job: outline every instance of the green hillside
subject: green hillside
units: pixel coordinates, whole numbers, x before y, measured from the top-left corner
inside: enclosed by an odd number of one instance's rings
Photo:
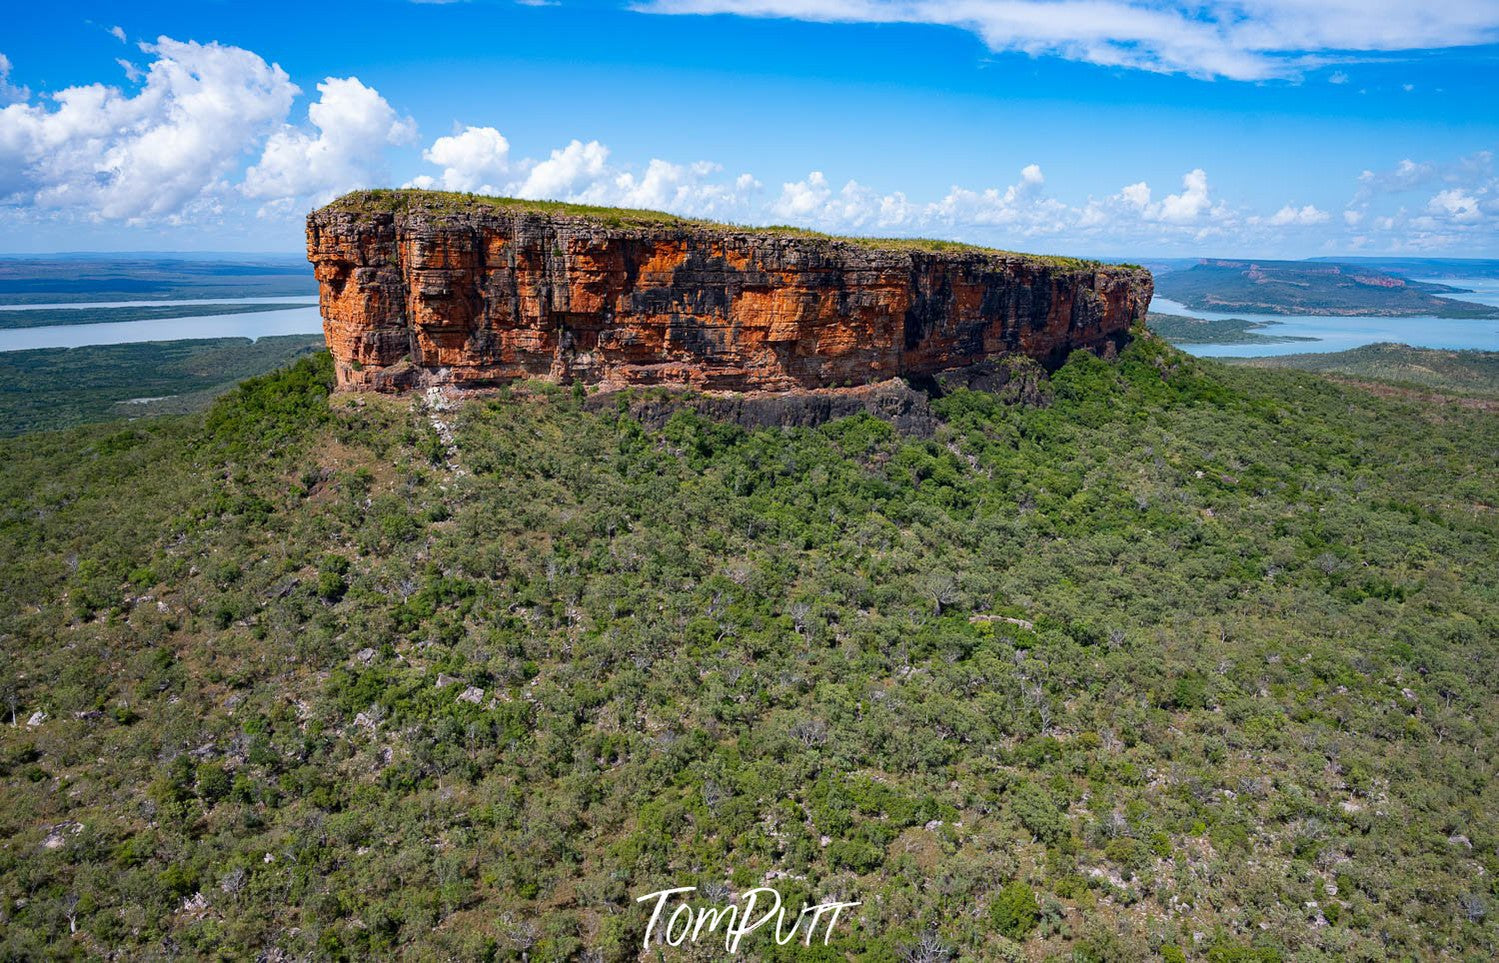
[[[1499,813],[1492,763],[1499,754],[1499,422],[1489,413],[1383,399],[1303,372],[1225,367],[1141,338],[1113,364],[1080,353],[1051,377],[1049,406],[1024,408],[961,390],[933,402],[944,423],[933,439],[907,438],[867,415],[808,430],[749,432],[680,413],[660,431],[546,385],[431,412],[409,398],[329,396],[330,362],[323,353],[235,389],[203,413],[0,440],[0,637],[5,643],[0,768],[0,959],[637,959],[647,918],[637,896],[689,884],[721,898],[773,883],[792,906],[829,897],[860,902],[826,945],[776,947],[767,930],[745,939],[746,958],[853,960],[1491,960],[1498,945]],[[661,959],[722,958],[707,940]]]
[[[256,338],[216,338],[36,349],[0,352],[0,437],[87,423],[202,410],[244,378],[264,373],[323,347],[321,335],[285,335]]]
[[[1499,352],[1468,350],[1459,351],[1421,348],[1400,344],[1380,343],[1340,352],[1298,354],[1246,359],[1235,359],[1230,362],[1258,367],[1279,367],[1376,380],[1490,397],[1499,396]]]

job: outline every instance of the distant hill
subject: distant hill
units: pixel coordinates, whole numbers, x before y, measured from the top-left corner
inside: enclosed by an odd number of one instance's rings
[[[15,304],[288,296],[316,294],[317,286],[303,258],[277,255],[246,255],[219,260],[178,255],[61,255],[44,257],[0,257],[0,305]]]
[[[201,304],[194,298],[192,303],[111,307],[93,307],[87,302],[77,302],[75,306],[56,308],[34,308],[7,310],[0,304],[0,330],[75,324],[113,323],[255,313],[284,310],[298,306],[316,307],[316,302],[310,298],[300,305],[280,301],[257,303],[234,303]]]
[[[1340,352],[1297,354],[1245,359],[1223,359],[1231,363],[1259,367],[1295,368],[1301,370],[1414,385],[1441,390],[1499,398],[1499,352],[1469,350],[1459,351],[1418,348],[1403,344],[1379,343]]]
[[[1320,262],[1332,262],[1364,268],[1371,268],[1408,277],[1423,278],[1499,278],[1499,259],[1364,257],[1348,258],[1318,258],[1309,260]]]
[[[1371,266],[1312,261],[1206,260],[1188,269],[1163,274],[1157,278],[1157,294],[1183,303],[1191,309],[1224,312],[1390,316],[1430,315],[1457,318],[1499,318],[1499,308],[1457,300],[1463,289],[1445,285],[1417,282]]]

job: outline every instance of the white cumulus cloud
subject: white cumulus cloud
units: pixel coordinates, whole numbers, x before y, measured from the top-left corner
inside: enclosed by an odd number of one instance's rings
[[[132,96],[115,87],[95,84],[65,88],[36,105],[26,99],[0,110],[0,196],[10,203],[80,212],[87,216],[134,221],[174,218],[222,188],[224,179],[286,113],[298,91],[283,71],[247,50],[211,43],[180,42],[163,36],[140,49],[156,58],[146,69],[142,88]]]
[[[552,151],[548,159],[532,166],[527,177],[517,186],[516,195],[524,198],[580,200],[604,178],[609,150],[596,140],[585,143],[574,139],[566,147]]]
[[[29,100],[30,92],[26,87],[13,85],[10,81],[10,74],[13,66],[7,56],[0,54],[0,105]]]
[[[1464,189],[1453,188],[1439,192],[1428,202],[1428,211],[1432,213],[1449,219],[1459,224],[1476,223],[1481,217],[1478,198]]]
[[[997,182],[955,185],[922,196],[814,170],[767,193],[756,175],[713,160],[619,159],[601,141],[577,138],[535,159],[517,159],[510,140],[494,126],[467,126],[432,141],[421,154],[428,171],[407,182],[414,186],[656,209],[743,223],[790,223],[839,233],[936,236],[1006,247],[1107,253],[1246,251],[1314,233],[1286,229],[1321,227],[1319,238],[1330,247],[1422,250],[1490,248],[1499,228],[1499,183],[1491,151],[1451,160],[1406,159],[1350,180],[1351,196],[1338,218],[1317,204],[1288,205],[1261,214],[1218,194],[1203,168],[1187,170],[1175,192],[1163,192],[1141,178],[1098,198],[1081,195],[1077,183],[1053,186],[1036,162]],[[391,148],[414,141],[415,123],[358,78],[324,78],[301,123],[286,123],[301,92],[281,68],[240,47],[162,39],[140,46],[142,66],[124,62],[128,84],[83,84],[36,97],[13,81],[10,60],[0,56],[0,214],[14,220],[50,217],[121,220],[133,224],[220,220],[254,211],[289,216],[346,190],[383,184]],[[955,0],[956,7],[984,6],[980,0]],[[875,0],[847,0],[861,9]]]
[[[741,220],[749,212],[749,202],[763,187],[757,179],[747,173],[725,178],[722,165],[708,161],[681,164],[657,158],[649,159],[643,171],[612,163],[610,149],[595,140],[586,142],[575,139],[540,161],[523,161],[512,166],[517,178],[506,185],[502,192],[521,197],[603,205],[662,209],[685,215]],[[425,176],[412,182],[418,186],[438,181]]]
[[[761,187],[759,181],[749,174],[742,174],[730,181],[719,178],[723,169],[720,164],[704,161],[683,165],[653,158],[639,177],[627,171],[616,174],[611,189],[595,195],[600,203],[622,206],[666,209],[695,216],[729,218],[740,216],[749,200]]]
[[[1330,219],[1330,215],[1312,205],[1306,205],[1298,209],[1292,205],[1285,205],[1267,220],[1271,226],[1312,225],[1324,223]]]
[[[769,218],[831,231],[860,233],[879,232],[909,235],[934,233],[971,238],[1034,237],[1054,234],[1074,223],[1078,212],[1043,193],[1045,178],[1038,164],[1025,165],[1017,182],[1006,187],[970,188],[953,185],[943,197],[929,202],[914,202],[903,192],[882,193],[852,179],[836,190],[822,171],[814,171],[801,180],[783,183],[780,194],[767,205]]]
[[[1492,239],[1499,230],[1499,176],[1494,167],[1494,153],[1481,151],[1447,161],[1404,159],[1388,170],[1365,170],[1361,175],[1349,208],[1363,214],[1373,207],[1399,202],[1394,212],[1370,217],[1371,238],[1391,250],[1417,251],[1470,250],[1475,243],[1492,245]]]
[[[250,198],[286,203],[305,197],[318,204],[349,190],[378,182],[384,171],[383,153],[386,146],[408,143],[416,138],[415,121],[400,117],[382,95],[354,78],[328,78],[316,85],[321,97],[308,108],[308,119],[318,133],[290,126],[284,126],[268,138],[259,161],[246,171],[242,191]]]
[[[422,174],[408,186],[427,188],[439,187],[443,190],[496,194],[502,190],[494,185],[503,184],[510,167],[508,140],[493,127],[469,127],[457,134],[438,138],[422,153],[425,161],[445,168],[437,178]]]
[[[1199,168],[1190,172],[1183,177],[1183,189],[1181,193],[1170,195],[1162,199],[1155,216],[1164,221],[1180,224],[1193,222],[1209,211],[1211,206],[1206,172]]]
[[[1182,190],[1175,194],[1169,194],[1157,201],[1152,201],[1153,193],[1148,183],[1141,181],[1126,186],[1105,205],[1095,205],[1096,219],[1107,216],[1104,212],[1108,210],[1130,213],[1144,221],[1178,225],[1194,225],[1215,210],[1210,194],[1207,173],[1198,167],[1182,177]]]

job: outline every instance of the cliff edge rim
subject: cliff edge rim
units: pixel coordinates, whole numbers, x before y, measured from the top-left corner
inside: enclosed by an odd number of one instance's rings
[[[754,225],[683,216],[653,209],[614,207],[553,200],[409,188],[385,188],[351,191],[317,209],[312,214],[398,214],[416,212],[438,215],[519,212],[540,214],[555,219],[574,219],[613,229],[625,228],[644,229],[668,227],[842,244],[878,250],[913,251],[942,255],[965,254],[1031,261],[1055,267],[1084,270],[1104,268],[1144,269],[1140,264],[1058,255],[1014,251],[966,242],[929,237],[889,237],[869,235],[838,235],[790,225]]]

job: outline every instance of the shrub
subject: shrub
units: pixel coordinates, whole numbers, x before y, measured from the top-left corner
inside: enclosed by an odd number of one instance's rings
[[[991,916],[995,926],[1004,936],[1017,940],[1024,940],[1037,925],[1040,918],[1040,906],[1034,891],[1026,884],[1017,880],[1006,885],[999,893],[994,903]]]
[[[1067,834],[1069,827],[1067,819],[1049,793],[1037,784],[1028,781],[1020,784],[1012,793],[1010,799],[1011,808],[1022,825],[1032,833],[1038,841],[1049,844],[1055,843]]]

